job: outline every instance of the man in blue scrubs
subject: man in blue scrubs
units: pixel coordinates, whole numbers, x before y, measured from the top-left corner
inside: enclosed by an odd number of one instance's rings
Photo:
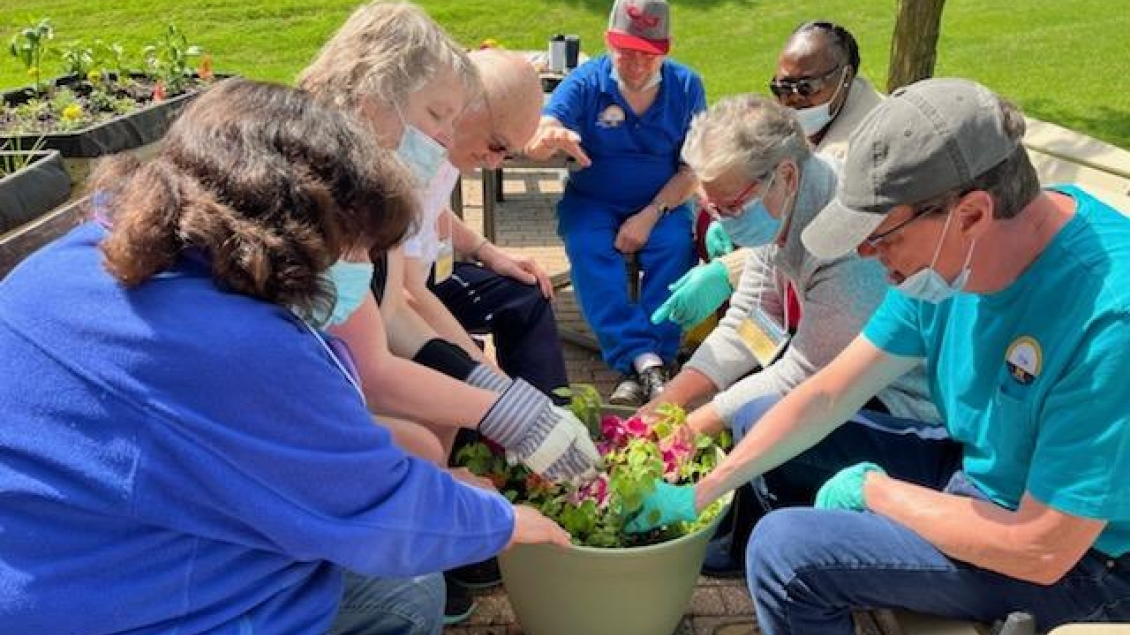
[[[772,511],[756,526],[747,551],[747,573],[761,631],[767,634],[851,634],[851,608],[898,608],[988,622],[1017,610],[1031,612],[1041,633],[1066,622],[1130,622],[1130,428],[1125,389],[1130,360],[1130,220],[1077,186],[1041,188],[1021,141],[1025,126],[1020,112],[978,84],[958,79],[931,79],[895,92],[867,117],[852,136],[837,197],[801,235],[811,253],[826,259],[853,250],[882,262],[894,287],[857,339],[831,363],[766,414],[719,467],[691,490],[663,487],[645,503],[661,523],[684,517],[759,474],[797,456],[812,466],[849,452],[858,463],[836,474],[819,490],[815,507]],[[953,465],[897,466],[899,436],[869,449],[841,423],[878,390],[922,361],[926,364],[932,396],[963,456]]]
[[[680,342],[680,328],[672,322],[652,326],[648,316],[668,298],[670,286],[694,265],[691,209],[687,202],[697,181],[679,157],[693,115],[706,109],[702,81],[691,69],[665,58],[670,49],[669,8],[666,0],[616,0],[605,37],[610,54],[593,59],[568,75],[553,93],[533,141],[528,146],[525,154],[538,161],[561,151],[576,159],[581,169],[572,172],[558,207],[558,228],[570,260],[572,282],[583,314],[597,337],[605,362],[625,375],[609,399],[613,403],[638,406],[658,396],[666,382]],[[623,258],[634,255],[643,274],[639,300],[630,299]]]

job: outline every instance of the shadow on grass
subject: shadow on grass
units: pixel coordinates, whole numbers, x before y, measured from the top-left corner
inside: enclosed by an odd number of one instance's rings
[[[1067,110],[1048,100],[1038,98],[1027,100],[1023,103],[1023,112],[1032,117],[1057,124],[1076,131],[1089,131],[1084,133],[1126,150],[1130,150],[1130,111],[1117,109],[1099,104],[1094,105],[1086,115],[1074,110]]]

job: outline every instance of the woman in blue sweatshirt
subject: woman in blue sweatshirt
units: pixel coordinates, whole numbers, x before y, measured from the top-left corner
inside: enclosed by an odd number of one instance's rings
[[[94,184],[94,218],[26,260],[0,284],[0,402],[0,625],[12,633],[324,634],[335,626],[343,594],[362,592],[377,608],[366,632],[439,633],[443,591],[433,572],[484,559],[513,542],[568,542],[563,530],[529,509],[515,509],[500,495],[458,483],[435,466],[402,453],[367,411],[347,355],[320,327],[344,317],[368,287],[367,262],[341,262],[341,254],[386,249],[400,242],[416,216],[409,176],[345,114],[317,105],[303,92],[276,85],[229,79],[206,92],[174,124],[158,157],[143,166],[122,158],[102,168]],[[343,581],[346,569],[363,575],[367,589],[350,589]]]

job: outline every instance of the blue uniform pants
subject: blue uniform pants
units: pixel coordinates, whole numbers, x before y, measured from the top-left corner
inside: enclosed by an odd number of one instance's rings
[[[623,373],[633,372],[632,361],[641,354],[654,353],[668,363],[673,361],[678,351],[681,335],[678,325],[669,321],[653,326],[649,317],[670,295],[669,286],[689,270],[696,262],[693,246],[691,218],[687,205],[677,209],[657,221],[646,244],[637,255],[642,277],[638,303],[630,301],[624,257],[613,245],[622,222],[639,210],[618,211],[595,205],[562,213],[559,228],[570,264],[573,287],[583,315],[596,336],[606,364]]]
[[[1071,621],[1130,621],[1130,555],[1114,559],[1092,549],[1060,582],[1047,586],[1024,582],[951,559],[910,529],[876,513],[794,507],[769,512],[755,527],[746,551],[747,582],[755,603],[759,627],[765,635],[854,634],[850,610],[862,608],[895,608],[989,623],[1017,610],[1033,614],[1040,632]],[[843,425],[816,446],[774,471],[781,478],[799,483],[818,481],[857,461],[870,460],[884,467],[892,476],[955,494],[985,499],[963,476],[958,458],[943,440],[925,440],[913,434],[898,434],[854,421]],[[749,417],[737,416],[738,432],[746,431],[765,408],[753,401]],[[893,417],[864,413],[867,419],[895,422]]]
[[[564,358],[551,302],[542,296],[539,288],[496,273],[475,263],[455,263],[453,276],[433,287],[433,291],[469,333],[491,333],[500,368],[509,375],[523,379],[546,394],[557,388],[568,385]]]

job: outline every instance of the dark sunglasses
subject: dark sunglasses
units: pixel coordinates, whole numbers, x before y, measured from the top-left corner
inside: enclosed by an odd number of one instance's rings
[[[842,69],[844,65],[838,65],[825,73],[812,77],[773,79],[769,82],[769,89],[775,97],[780,98],[791,93],[795,93],[801,97],[807,98],[823,90],[829,78]]]

